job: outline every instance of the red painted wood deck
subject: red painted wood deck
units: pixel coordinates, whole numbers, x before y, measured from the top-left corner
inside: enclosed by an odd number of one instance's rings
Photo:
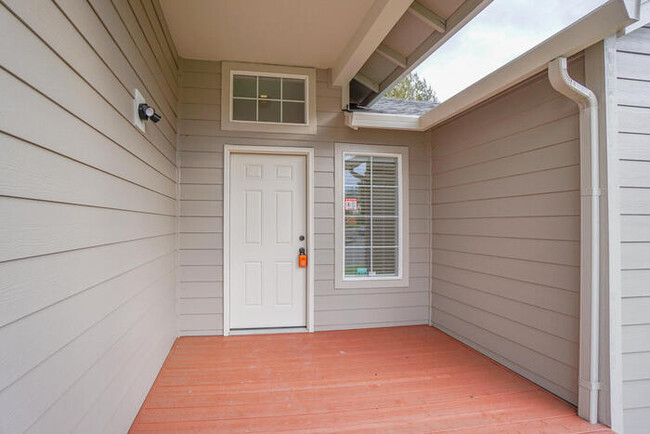
[[[577,417],[575,408],[530,382],[439,331],[426,326],[374,329],[296,334],[225,337],[184,337],[177,340],[131,428],[131,432],[258,432],[281,431],[336,432],[347,431],[386,432],[424,432],[453,430],[463,432],[540,432],[567,433],[606,431],[605,427],[588,423]]]

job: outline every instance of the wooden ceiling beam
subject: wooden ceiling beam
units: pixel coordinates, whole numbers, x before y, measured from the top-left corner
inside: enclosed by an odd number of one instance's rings
[[[395,50],[383,43],[377,48],[376,53],[382,56],[392,62],[396,65],[402,68],[406,68],[407,61],[405,56],[402,55]]]
[[[408,11],[436,31],[443,33],[446,31],[446,21],[438,15],[416,0],[411,5]]]
[[[358,73],[354,76],[354,80],[358,82],[367,88],[371,90],[376,93],[380,92],[379,91],[379,84],[373,80],[359,73]]]

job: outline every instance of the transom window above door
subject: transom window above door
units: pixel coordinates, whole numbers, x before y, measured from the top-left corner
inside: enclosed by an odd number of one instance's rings
[[[408,187],[408,157],[407,148],[342,144],[338,144],[336,156],[336,258],[336,287],[375,287],[408,285]]]
[[[307,80],[303,78],[296,78],[273,76],[264,76],[239,73],[233,73],[233,89],[232,120],[237,121],[270,122],[290,124],[306,124],[307,117],[306,90]]]
[[[285,133],[316,134],[316,87],[316,70],[311,68],[285,67],[274,65],[265,65],[223,62],[222,67],[222,130],[234,130]]]

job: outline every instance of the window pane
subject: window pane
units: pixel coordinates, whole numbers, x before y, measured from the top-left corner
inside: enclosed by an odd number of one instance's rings
[[[345,155],[345,194],[345,238],[346,256],[345,272],[348,277],[398,276],[398,269],[400,236],[399,229],[399,200],[398,157],[389,157]]]
[[[305,101],[305,80],[301,79],[295,79],[283,78],[283,100]]]
[[[391,187],[374,187],[372,190],[372,216],[398,216],[398,189]]]
[[[398,222],[397,218],[372,218],[372,243],[373,247],[382,246],[396,247],[398,244]]]
[[[280,99],[280,87],[281,79],[276,77],[259,77],[259,98],[264,99]]]
[[[271,101],[259,100],[259,121],[266,122],[280,122],[280,101]]]
[[[372,271],[378,276],[394,276],[398,274],[398,265],[397,265],[399,257],[397,248],[374,248],[372,252],[374,257],[372,259],[373,267]]]
[[[233,97],[241,97],[256,98],[257,90],[257,76],[239,75],[234,75],[233,80]]]
[[[370,258],[368,249],[351,249],[345,248],[345,276],[352,277],[360,277],[367,276],[370,272]]]
[[[352,156],[346,156],[345,163],[345,186],[370,186],[370,157]]]
[[[397,186],[398,182],[397,175],[397,158],[373,157],[372,163],[373,181],[373,185],[382,185]]]
[[[256,100],[233,99],[233,120],[256,121]]]
[[[282,122],[287,123],[298,123],[305,124],[305,104],[298,102],[283,102],[283,118]]]
[[[361,186],[345,186],[345,204],[344,208],[346,216],[355,215],[366,216],[370,216],[370,187],[363,185]]]
[[[350,217],[345,217],[345,245],[349,247],[352,246],[357,247],[361,246],[366,247],[370,246],[370,224],[368,218]]]

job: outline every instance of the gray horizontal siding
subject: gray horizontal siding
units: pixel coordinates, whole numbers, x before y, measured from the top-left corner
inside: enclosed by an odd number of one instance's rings
[[[179,329],[183,335],[216,334],[222,333],[223,315],[222,281],[223,271],[223,144],[314,147],[315,151],[315,274],[315,325],[317,330],[342,329],[428,323],[429,204],[427,150],[424,133],[377,131],[354,131],[345,126],[340,108],[340,88],[329,88],[327,71],[317,71],[318,134],[314,135],[281,134],[220,131],[220,110],[221,63],[190,60],[182,60],[179,118],[179,150],[181,170],[180,265],[180,285],[178,297]],[[347,289],[343,290],[334,289],[334,142],[345,142],[409,146],[410,166],[410,286],[406,288]]]
[[[620,178],[621,208],[622,326],[623,397],[624,427],[626,433],[646,433],[650,424],[650,27],[644,27],[617,40],[617,81],[619,168]]]
[[[577,110],[574,104],[554,91],[544,76],[538,76],[483,105],[431,131],[432,155],[432,321],[434,325],[571,402],[576,403],[577,393],[579,284],[579,130]],[[582,61],[572,63],[572,75],[583,76]]]
[[[127,432],[175,337],[174,302],[176,255],[176,147],[177,73],[174,48],[165,39],[164,21],[157,3],[150,0],[86,1],[75,0],[35,1],[9,0],[0,5],[0,27],[4,30],[1,46],[0,93],[4,99],[0,114],[0,208],[3,216],[0,228],[0,348],[0,432]],[[148,125],[144,135],[131,123],[133,88],[138,88],[163,116],[161,123]]]

